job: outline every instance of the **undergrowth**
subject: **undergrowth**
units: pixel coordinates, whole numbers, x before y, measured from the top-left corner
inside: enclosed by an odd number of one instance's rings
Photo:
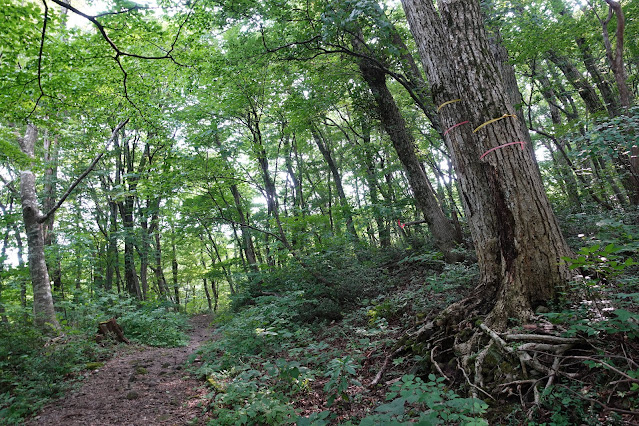
[[[404,373],[418,367],[422,360],[418,357],[395,358],[390,380],[371,387],[371,382],[384,361],[385,355],[401,331],[400,325],[428,315],[461,295],[477,276],[476,267],[461,265],[444,267],[435,254],[429,256],[410,254],[390,260],[387,256],[376,259],[369,254],[366,266],[354,260],[346,261],[344,252],[332,252],[314,265],[334,272],[328,273],[339,285],[339,292],[323,289],[299,272],[295,283],[290,275],[286,277],[287,291],[272,275],[248,286],[247,292],[254,295],[249,304],[245,294],[233,306],[237,310],[218,316],[221,337],[201,350],[198,358],[204,361],[195,372],[208,383],[210,389],[208,410],[213,418],[211,425],[291,424],[306,425],[346,424],[350,425],[399,424],[419,422],[423,424],[449,424],[460,421],[470,424],[486,424],[481,418],[487,407],[481,400],[463,398],[432,375],[421,377]],[[331,255],[342,270],[341,277]],[[403,281],[408,274],[412,277],[409,282]]]
[[[392,352],[402,333],[435,318],[440,311],[469,292],[478,281],[478,267],[472,263],[445,265],[437,254],[422,246],[417,250],[390,250],[386,253],[349,254],[335,249],[310,260],[309,264],[337,284],[334,288],[317,283],[309,272],[293,266],[273,274],[255,275],[232,305],[232,309],[217,316],[221,338],[202,349],[197,374],[209,384],[207,412],[212,416],[211,425],[290,424],[305,425],[498,424],[525,425],[629,424],[638,408],[639,368],[636,362],[639,346],[639,283],[636,264],[630,258],[639,240],[633,221],[622,215],[592,216],[580,223],[581,215],[568,212],[564,226],[577,255],[562,260],[580,272],[556,301],[548,304],[548,312],[539,312],[539,323],[515,326],[513,333],[545,334],[587,342],[564,352],[554,368],[566,371],[552,378],[524,369],[497,345],[484,354],[484,376],[490,396],[472,387],[472,374],[464,376],[453,352],[421,353],[418,345],[401,352]],[[552,364],[552,354],[540,352],[533,355],[542,363]]]

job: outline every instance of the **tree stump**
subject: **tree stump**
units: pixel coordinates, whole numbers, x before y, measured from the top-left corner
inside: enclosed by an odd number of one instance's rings
[[[124,343],[129,344],[130,342],[124,335],[121,327],[117,322],[115,318],[112,318],[107,321],[100,322],[98,326],[98,331],[95,338],[96,342],[100,343],[108,337],[112,337],[115,341]]]

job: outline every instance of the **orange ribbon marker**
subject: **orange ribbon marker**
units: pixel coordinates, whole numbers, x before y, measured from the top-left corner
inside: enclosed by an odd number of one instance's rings
[[[517,142],[512,142],[495,147],[490,149],[480,156],[480,160],[482,159],[489,153],[496,150],[510,145],[518,144],[522,145],[521,146],[522,151],[524,148],[525,142],[521,141],[515,141]]]
[[[443,103],[437,108],[437,112],[438,112],[445,106],[449,104],[450,104],[461,101],[461,99],[452,99],[454,100],[450,100]]]
[[[512,117],[516,119],[517,118],[516,115],[512,114],[505,114],[500,117],[489,120],[485,122],[473,130],[473,133],[475,133],[480,129],[485,126],[492,123],[508,117]]]
[[[443,133],[444,136],[449,132],[455,128],[464,124],[466,124],[470,122],[468,121],[464,121],[459,123],[458,123],[452,126]]]

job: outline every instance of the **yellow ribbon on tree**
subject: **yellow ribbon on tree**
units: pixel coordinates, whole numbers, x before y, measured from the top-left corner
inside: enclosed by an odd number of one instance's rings
[[[485,122],[473,130],[473,133],[475,133],[480,129],[485,126],[492,123],[508,117],[512,117],[516,119],[517,118],[516,115],[512,114],[505,114],[500,117],[489,120]]]
[[[439,112],[441,109],[442,108],[447,105],[450,104],[460,101],[462,100],[460,99],[452,99],[454,100],[450,100],[443,103],[437,108],[437,112]]]

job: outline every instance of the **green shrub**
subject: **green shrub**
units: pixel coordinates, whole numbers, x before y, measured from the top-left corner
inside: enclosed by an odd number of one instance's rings
[[[412,375],[405,375],[391,387],[390,391],[386,396],[388,403],[381,405],[374,410],[380,414],[373,414],[362,419],[359,425],[364,426],[412,424],[435,425],[444,424],[489,425],[481,416],[486,413],[488,405],[476,398],[463,398],[452,391],[447,389],[443,383],[444,378],[437,378],[431,374],[427,383]]]
[[[73,330],[69,330],[67,336],[58,340],[49,341],[29,324],[13,323],[10,327],[0,325],[0,423],[11,424],[21,424],[24,418],[36,412],[51,399],[59,397],[72,383],[66,380],[70,375],[85,370],[87,362],[94,362],[105,358],[108,351],[94,343],[90,337],[83,334],[70,334]]]

